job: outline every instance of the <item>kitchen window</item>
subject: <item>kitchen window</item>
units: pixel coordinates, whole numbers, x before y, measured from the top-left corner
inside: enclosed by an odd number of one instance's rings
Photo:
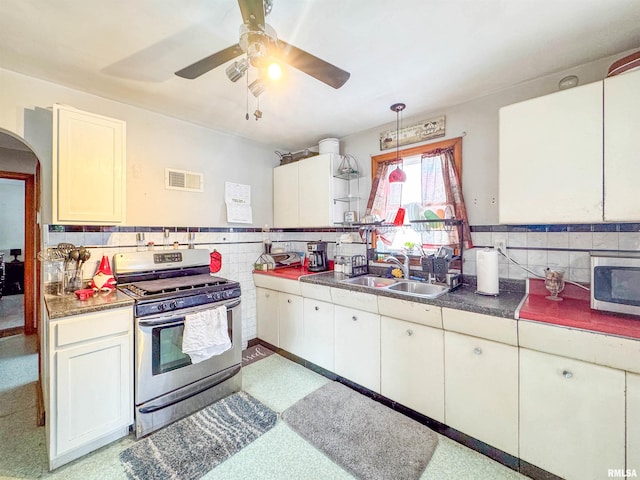
[[[419,245],[427,249],[436,248],[441,245],[449,245],[454,246],[459,244],[459,231],[454,228],[443,228],[442,223],[414,224],[423,227],[416,231],[410,221],[447,219],[454,218],[463,220],[465,247],[471,248],[469,225],[461,189],[462,149],[462,138],[457,138],[411,148],[400,151],[401,163],[396,160],[396,151],[372,157],[372,189],[365,214],[388,223],[394,222],[400,209],[404,209],[404,220],[402,228],[379,228],[376,237],[382,242],[377,242],[376,249],[384,251],[410,250],[411,245]],[[406,175],[406,181],[402,183],[389,183],[389,175],[398,167],[403,168]]]

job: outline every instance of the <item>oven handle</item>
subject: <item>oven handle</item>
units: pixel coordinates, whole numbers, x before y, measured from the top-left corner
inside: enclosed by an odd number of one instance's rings
[[[153,319],[145,320],[140,320],[138,324],[141,327],[179,325],[184,323],[184,320],[177,321],[175,320],[177,311],[172,314],[167,315]],[[232,309],[240,305],[241,300],[237,300],[237,301],[226,304],[227,309]]]

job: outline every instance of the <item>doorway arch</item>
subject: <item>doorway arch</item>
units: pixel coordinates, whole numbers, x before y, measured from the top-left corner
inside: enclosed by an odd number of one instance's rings
[[[41,315],[40,306],[40,270],[36,261],[36,253],[40,250],[41,238],[39,219],[40,205],[40,168],[41,162],[32,147],[22,138],[11,131],[0,128],[0,178],[4,178],[24,181],[25,189],[25,213],[24,224],[25,228],[24,243],[24,333],[28,335],[35,334],[39,328]]]

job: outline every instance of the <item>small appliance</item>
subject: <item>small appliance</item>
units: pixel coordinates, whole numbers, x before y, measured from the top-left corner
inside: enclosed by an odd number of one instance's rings
[[[618,255],[606,254],[591,254],[591,309],[636,315],[640,315],[640,255],[631,253]]]
[[[309,262],[308,263],[308,270],[314,272],[328,271],[327,248],[327,242],[318,241],[316,242],[311,242],[307,243],[307,249]]]

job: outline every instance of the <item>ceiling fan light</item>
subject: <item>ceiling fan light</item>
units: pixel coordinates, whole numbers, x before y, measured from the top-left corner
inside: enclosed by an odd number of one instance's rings
[[[249,89],[253,95],[256,98],[265,91],[266,86],[262,81],[261,79],[255,79],[248,87]]]
[[[282,74],[282,69],[280,65],[276,62],[273,62],[268,65],[267,71],[269,78],[273,80],[277,80],[281,78]]]
[[[240,61],[235,61],[230,65],[226,69],[226,74],[229,79],[233,82],[237,82],[241,78],[243,77],[249,66],[249,61],[245,58]]]

